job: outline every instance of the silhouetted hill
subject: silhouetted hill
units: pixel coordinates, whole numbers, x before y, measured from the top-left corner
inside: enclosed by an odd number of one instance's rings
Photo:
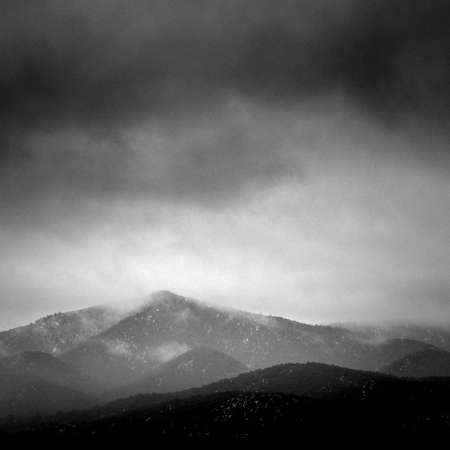
[[[232,378],[219,381],[205,386],[172,393],[138,395],[114,401],[99,409],[104,416],[130,411],[155,405],[171,400],[231,391],[242,392],[257,392],[290,394],[300,396],[306,396],[310,398],[360,400],[387,401],[394,390],[398,398],[408,399],[412,396],[428,398],[429,394],[435,392],[444,397],[450,394],[450,381],[401,379],[387,374],[356,370],[316,363],[305,364],[287,364],[279,365],[244,373]]]
[[[382,368],[381,371],[387,373],[401,377],[450,377],[450,353],[440,350],[424,350],[406,356]]]
[[[165,394],[158,394],[140,395],[115,401],[105,406],[105,411],[128,411],[138,407],[144,407],[176,398],[183,398],[220,392],[234,391],[241,392],[253,392],[280,393],[319,398],[353,395],[359,398],[366,397],[379,386],[387,386],[396,385],[405,381],[389,375],[376,372],[370,372],[350,369],[318,363],[307,363],[305,364],[284,364],[244,373],[232,378],[226,379],[198,388]]]
[[[49,441],[55,439],[67,442],[75,438],[94,438],[100,443],[116,442],[122,439],[157,440],[161,439],[182,440],[194,438],[229,440],[244,439],[280,442],[280,438],[297,440],[314,437],[318,443],[323,436],[334,438],[338,435],[365,438],[378,436],[403,437],[427,436],[431,438],[448,433],[450,426],[448,419],[450,412],[450,381],[445,379],[417,380],[401,379],[381,374],[351,370],[320,364],[287,364],[240,375],[230,380],[223,380],[208,386],[175,394],[139,396],[85,412],[58,415],[43,423],[39,422],[8,428],[17,433],[8,437]]]

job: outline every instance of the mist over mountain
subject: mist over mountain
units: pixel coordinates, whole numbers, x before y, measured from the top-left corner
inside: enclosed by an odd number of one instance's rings
[[[304,324],[279,317],[266,316],[235,310],[219,308],[165,291],[156,293],[134,313],[117,322],[104,331],[90,338],[62,355],[63,360],[92,378],[111,385],[120,385],[137,379],[150,370],[187,351],[199,347],[206,347],[220,351],[241,362],[250,369],[266,367],[281,363],[314,361],[356,368],[375,370],[411,352],[433,347],[427,343],[399,339],[374,343],[364,341],[350,331],[340,328]]]
[[[63,313],[58,313],[44,317],[28,325],[0,332],[0,356],[27,351],[38,351],[56,354],[60,354],[74,347],[80,343],[106,329],[119,320],[123,313],[110,307],[102,306],[96,306],[85,309]]]
[[[151,417],[145,423],[160,438],[163,429],[171,433],[180,427],[192,434],[206,435],[212,433],[198,423],[201,419],[213,433],[223,433],[222,426],[233,437],[238,429],[251,434],[261,426],[285,426],[289,434],[298,426],[295,417],[300,417],[314,428],[320,423],[316,412],[325,407],[327,420],[331,420],[331,412],[340,408],[349,420],[360,420],[356,411],[373,420],[375,411],[401,403],[400,418],[391,413],[383,422],[385,427],[399,425],[421,429],[424,417],[433,417],[433,425],[442,430],[441,415],[446,413],[450,398],[449,371],[450,355],[430,342],[395,336],[394,331],[381,336],[370,329],[336,326],[309,325],[278,317],[268,316],[215,306],[166,291],[159,291],[143,299],[136,307],[112,313],[109,308],[98,307],[47,317],[27,326],[3,332],[2,336],[10,351],[21,350],[0,359],[0,428],[26,438],[31,436],[23,427],[40,437],[49,437],[59,428],[68,436],[117,429],[118,436],[131,432],[142,433],[142,416]],[[30,350],[37,346],[52,347],[52,352]],[[445,342],[445,332],[440,338],[435,330],[433,342]],[[410,378],[428,376],[441,378],[417,380]]]
[[[120,388],[115,395],[123,396],[136,394],[174,392],[202,386],[224,378],[230,378],[240,373],[248,371],[248,369],[245,365],[233,358],[219,351],[204,347],[197,347],[174,358],[143,375],[140,379],[126,387],[121,392]]]
[[[158,370],[166,363],[192,350],[206,348],[220,353],[251,369],[262,368],[284,363],[313,361],[367,370],[377,370],[407,355],[420,351],[437,348],[428,342],[403,338],[375,337],[359,330],[330,326],[308,325],[279,317],[267,316],[214,306],[165,291],[158,291],[127,312],[115,312],[107,308],[94,307],[79,311],[47,317],[27,326],[3,332],[3,347],[22,352],[44,347],[51,353],[60,355],[60,359],[101,389],[111,389],[133,383]]]
[[[450,353],[448,352],[437,349],[429,349],[409,354],[401,358],[382,368],[381,370],[386,373],[401,377],[450,377]]]
[[[421,325],[417,323],[401,324],[403,323],[385,323],[373,324],[349,322],[332,324],[335,326],[350,330],[359,336],[363,340],[379,342],[389,339],[406,339],[420,341],[424,342],[445,350],[450,351],[450,325],[435,325],[431,324]]]

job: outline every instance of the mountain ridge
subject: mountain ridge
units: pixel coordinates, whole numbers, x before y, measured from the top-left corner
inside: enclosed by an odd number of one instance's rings
[[[251,369],[267,367],[286,362],[300,362],[314,361],[362,369],[375,370],[411,352],[432,347],[428,344],[404,340],[372,344],[364,342],[348,330],[328,326],[304,324],[279,317],[259,315],[243,311],[221,308],[165,291],[158,291],[132,314],[126,317],[62,355],[63,359],[87,374],[97,373],[100,380],[109,378],[112,384],[123,384],[137,379],[147,370],[154,368],[195,347],[208,347],[224,353],[241,362]]]
[[[342,418],[335,430],[357,423],[366,428],[369,424],[373,431],[388,417],[393,429],[398,431],[406,425],[408,431],[415,429],[428,430],[431,425],[447,431],[448,424],[445,420],[450,398],[450,383],[448,379],[404,379],[380,373],[356,370],[316,363],[301,364],[284,364],[246,373],[205,386],[174,393],[140,395],[118,400],[97,408],[54,416],[42,426],[36,424],[34,430],[40,432],[65,430],[69,436],[84,430],[98,430],[115,435],[119,427],[122,431],[157,434],[157,430],[175,425],[175,429],[194,430],[206,423],[205,433],[224,420],[231,424],[227,432],[236,432],[236,426],[241,427],[252,421],[261,425],[260,431],[265,429],[264,423],[293,402],[298,408],[290,409],[271,432],[297,418],[292,432],[303,426],[306,432],[309,426],[303,422],[310,413],[314,415],[314,430],[319,431],[325,417],[327,426]],[[25,424],[25,430],[33,430],[33,425]]]
[[[450,353],[436,348],[437,349],[428,349],[413,353],[407,355],[382,368],[381,371],[400,377],[412,377],[416,378],[427,377],[450,377]]]
[[[402,357],[418,351],[435,348],[432,344],[406,339],[385,339],[380,342],[369,342],[361,333],[333,326],[305,324],[281,317],[251,313],[230,308],[223,308],[167,291],[158,291],[142,299],[141,303],[125,312],[112,312],[108,307],[94,307],[72,312],[50,316],[24,327],[7,331],[7,335],[0,333],[0,346],[18,350],[22,347],[43,348],[77,370],[100,388],[110,389],[139,380],[142,376],[184,353],[198,347],[207,347],[223,353],[242,363],[250,369],[262,368],[284,363],[301,363],[312,361],[366,370],[379,370]]]
[[[231,377],[248,370],[246,366],[240,362],[226,354],[217,350],[205,347],[196,347],[172,359],[146,374],[142,378],[126,388],[127,395],[138,394],[175,392],[190,388],[199,387],[221,379]]]
[[[0,374],[13,374],[37,378],[41,380],[69,386],[80,384],[84,381],[82,375],[75,369],[54,356],[47,353],[35,351],[28,351],[5,357],[0,360]]]
[[[74,347],[107,328],[122,317],[121,313],[113,308],[108,306],[97,305],[83,309],[61,313],[61,312],[42,317],[31,323],[0,332],[0,357],[28,351],[40,351],[57,355],[61,354]]]

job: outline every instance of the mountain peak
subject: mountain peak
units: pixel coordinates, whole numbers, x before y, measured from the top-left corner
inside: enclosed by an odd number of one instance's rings
[[[160,291],[153,292],[150,296],[151,300],[153,301],[164,302],[168,302],[180,300],[185,300],[185,297],[179,295],[167,290],[158,290]]]
[[[186,309],[186,307],[192,306],[200,304],[198,301],[187,297],[176,294],[170,291],[164,290],[153,292],[150,296],[143,309],[147,309],[147,307],[161,306],[165,309],[170,310]]]

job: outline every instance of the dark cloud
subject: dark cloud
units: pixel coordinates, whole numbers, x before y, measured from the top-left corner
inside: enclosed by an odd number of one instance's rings
[[[48,206],[58,215],[50,220],[61,223],[61,215],[82,214],[85,203],[90,201],[107,204],[116,200],[125,202],[160,201],[177,205],[184,204],[220,207],[239,196],[245,197],[245,191],[274,185],[280,178],[290,174],[302,176],[297,166],[288,164],[290,160],[283,148],[284,128],[268,122],[268,118],[260,113],[254,118],[254,111],[235,105],[202,118],[196,117],[178,124],[170,122],[159,122],[122,135],[113,130],[107,137],[104,133],[85,134],[83,130],[75,129],[56,132],[35,132],[21,143],[23,158],[14,157],[4,165],[0,208],[5,212],[3,222],[21,223],[28,227],[32,221],[47,222],[49,218]]]
[[[61,188],[99,193],[134,190],[204,197],[205,190],[223,197],[256,180],[281,176],[289,166],[275,140],[266,133],[256,139],[237,123],[220,128],[222,115],[213,113],[232,97],[276,107],[286,107],[338,94],[356,104],[364,112],[389,124],[398,124],[413,118],[436,127],[441,134],[449,119],[449,2],[441,0],[381,0],[365,2],[351,0],[281,1],[135,1],[43,1],[38,3],[17,0],[3,2],[0,23],[0,81],[1,165],[3,178],[8,182],[4,191],[22,197]],[[190,136],[186,126],[181,142],[171,142],[148,152],[150,159],[165,160],[158,175],[145,180],[135,174],[141,162],[123,135],[140,123],[171,122],[205,113],[209,110],[218,123],[207,123],[214,130],[205,136]],[[79,134],[77,142],[70,142],[71,133]],[[47,143],[40,138],[46,134],[54,137]]]
[[[302,309],[316,319],[351,317],[405,317],[447,319],[449,254],[442,242],[449,242],[449,195],[450,1],[444,0],[56,0],[4,0],[0,2],[0,306],[2,320],[14,311],[53,310],[50,305],[78,306],[166,287],[187,295],[211,293],[277,314],[283,313],[299,318]]]
[[[414,108],[429,113],[429,109],[449,108],[444,94],[448,94],[449,5],[447,1],[401,0],[368,2],[292,1],[177,2],[145,1],[132,2],[65,2],[63,7],[59,2],[46,0],[37,4],[19,1],[3,3],[2,28],[1,118],[16,124],[73,121],[86,125],[114,121],[122,123],[186,102],[190,104],[233,91],[274,99],[295,100],[341,88],[360,101],[392,109]]]

